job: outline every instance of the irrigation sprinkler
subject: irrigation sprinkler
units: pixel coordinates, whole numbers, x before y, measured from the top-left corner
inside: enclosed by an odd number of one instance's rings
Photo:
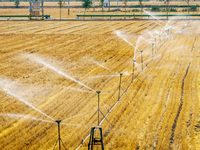
[[[59,150],[61,150],[61,141],[63,145],[63,146],[65,149],[66,150],[66,149],[62,140],[60,136],[60,124],[61,120],[57,120],[55,121],[58,125],[58,140],[57,140],[55,145],[53,149],[54,150],[58,142],[59,144]]]
[[[91,117],[87,122],[86,125],[87,125],[89,121],[93,118],[96,113],[98,113],[98,127],[100,125],[99,116],[100,112],[104,118],[112,125],[109,121],[101,111],[99,107],[100,95],[101,91],[96,91],[96,92],[98,95],[98,109],[97,110]]]
[[[143,70],[143,59],[142,55],[143,51],[139,51],[141,52],[141,58],[142,68],[142,72]]]
[[[134,69],[136,60],[133,60],[133,68],[132,77],[132,81],[131,82],[133,83]]]
[[[106,117],[101,111],[99,107],[100,95],[101,91],[96,91],[96,92],[98,95],[98,108],[97,110],[88,121],[86,124],[91,120],[96,113],[98,113],[98,123],[97,127],[92,127],[91,130],[90,137],[88,145],[88,150],[93,150],[94,145],[101,145],[101,150],[104,150],[103,140],[102,129],[100,126],[100,122],[99,117],[100,113],[102,114],[104,118],[109,122],[107,123],[110,123],[111,125],[112,127],[112,125],[109,121]],[[98,137],[94,137],[94,135],[97,130],[99,130],[100,134],[100,136]]]
[[[153,55],[154,43],[152,43],[152,59],[154,55]]]
[[[118,100],[118,102],[120,98],[120,94],[121,84],[121,80],[123,73],[120,73],[120,78],[119,87]]]
[[[155,51],[157,51],[156,44],[156,37],[155,40]]]

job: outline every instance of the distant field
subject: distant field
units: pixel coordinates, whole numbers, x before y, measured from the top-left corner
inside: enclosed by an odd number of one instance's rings
[[[100,109],[106,115],[118,100],[118,91],[114,93],[119,87],[119,73],[123,73],[120,94],[122,98],[116,106],[108,116],[108,120],[112,123],[112,127],[106,120],[102,124],[105,149],[121,150],[146,149],[156,149],[161,150],[174,149],[178,150],[189,149],[200,149],[200,75],[200,34],[199,21],[176,21],[171,20],[167,21],[83,21],[48,21],[44,22],[38,21],[0,21],[0,28],[0,122],[0,150],[24,150],[31,149],[52,150],[57,139],[57,125],[52,119],[61,120],[61,137],[67,149],[76,149],[90,132],[90,128],[97,125],[97,115],[86,125],[89,119],[97,109],[97,95],[94,91],[100,90]],[[131,85],[133,66],[133,59],[135,60],[134,75],[134,80]],[[88,138],[80,149],[87,150]],[[152,47],[152,43],[156,44],[156,48]],[[126,95],[122,94],[127,89]],[[45,115],[38,111],[42,111]]]
[[[143,2],[144,5],[164,5],[164,2],[162,1],[158,2]],[[14,3],[15,2],[0,2],[0,6],[15,6]],[[56,2],[44,2],[44,6],[58,6],[58,3]],[[171,4],[169,5],[187,5],[187,3],[185,2],[178,2],[174,1],[169,3]],[[70,5],[75,6],[81,6],[82,4],[82,2],[70,2]],[[190,1],[190,4],[193,5],[200,4],[200,1]],[[20,2],[20,6],[29,6],[29,3],[27,2]],[[127,3],[128,7],[130,5],[137,5],[140,3],[136,2],[129,2]],[[112,5],[113,5],[117,6],[117,2],[110,2],[112,7]],[[119,1],[118,4],[122,6],[124,6],[124,3],[121,1]],[[95,2],[95,5],[98,5],[99,3],[100,2]],[[67,6],[68,1],[64,2],[66,3]]]
[[[84,13],[84,8],[71,8],[70,11],[70,15],[68,15],[67,3],[66,2],[65,8],[62,8],[61,13],[62,14],[61,17],[64,18],[76,18],[76,15],[83,15]],[[20,8],[16,9],[0,9],[0,15],[29,15],[29,9],[23,9]],[[141,12],[133,12],[131,11],[135,8],[127,8],[126,10],[127,12],[125,13],[125,8],[120,8],[119,6],[119,12],[108,12],[109,8],[108,7],[103,9],[107,12],[104,12],[103,14],[112,15],[124,15],[124,14],[130,15],[137,14],[141,14]],[[54,18],[59,18],[60,16],[60,9],[58,8],[44,8],[44,10],[45,14],[50,15]],[[91,14],[95,15],[102,14],[102,12],[101,13],[102,9],[100,8],[96,8],[94,13],[93,11],[93,8],[89,8],[91,9],[87,10],[86,14],[90,15]],[[144,5],[164,5],[164,3],[162,2],[145,2]],[[10,2],[0,2],[0,6],[14,6],[14,3]],[[59,5],[55,2],[46,2],[45,1],[44,6],[57,6]],[[187,14],[187,12],[182,12],[182,9],[178,9],[177,8],[178,12],[169,12],[169,14]],[[81,6],[82,4],[82,2],[71,2],[70,5],[73,6]],[[180,4],[184,5],[187,3],[183,2],[172,2],[169,4],[174,5],[178,5],[176,4],[182,5]],[[27,6],[30,5],[26,2],[20,2],[20,6]],[[128,2],[128,5],[138,5],[138,2]],[[166,12],[155,12],[151,14],[166,14]],[[200,4],[200,2],[191,2],[190,5]],[[111,5],[117,5],[116,2],[111,2]],[[191,12],[191,14],[199,14],[199,12]],[[119,2],[119,5],[123,6],[125,5],[121,2]],[[109,10],[116,10],[116,8],[112,8]],[[145,9],[150,11],[150,9],[147,8]],[[99,3],[94,4],[97,5],[99,5]],[[140,10],[139,7],[138,10]],[[143,14],[145,14],[144,11]]]

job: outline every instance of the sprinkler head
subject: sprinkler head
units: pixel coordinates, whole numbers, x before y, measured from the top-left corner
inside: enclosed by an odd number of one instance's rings
[[[120,76],[124,75],[122,74],[124,73],[120,73]]]
[[[139,51],[142,53],[144,51]]]
[[[54,122],[58,122],[56,123],[60,124],[61,120],[57,120]]]
[[[133,60],[134,64],[136,61],[137,60]]]
[[[102,92],[100,91],[96,91],[97,94],[100,94]]]

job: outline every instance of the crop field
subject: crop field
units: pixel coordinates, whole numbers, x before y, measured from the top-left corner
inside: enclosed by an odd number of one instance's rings
[[[58,138],[58,126],[55,120],[60,120],[61,138],[65,147],[70,150],[79,149],[86,149],[89,140],[88,136],[92,127],[97,126],[97,114],[93,115],[98,108],[98,96],[96,91],[100,91],[100,110],[105,115],[108,121],[100,114],[100,122],[103,132],[105,150],[162,149],[200,149],[200,105],[199,101],[200,87],[200,34],[199,21],[170,20],[166,21],[139,21],[33,21],[0,21],[0,142],[0,150],[26,150],[53,149]],[[120,73],[123,73],[120,86]]]
[[[133,9],[136,10],[136,9],[140,11],[140,8],[129,8],[129,6],[139,5],[138,4],[138,2],[130,2],[130,0],[127,4],[127,8],[124,8],[124,4],[123,2],[119,2],[119,10],[120,11],[116,12],[117,7],[111,7],[109,12],[109,7],[105,7],[104,10],[103,14],[106,15],[131,15],[135,14],[137,15],[142,13],[140,12],[135,11],[137,12],[132,11]],[[82,2],[70,2],[70,15],[68,15],[68,4],[65,0],[65,3],[61,10],[61,18],[76,18],[76,15],[83,15],[85,10],[82,6]],[[29,15],[29,8],[28,10],[29,3],[27,2],[20,2],[19,6],[23,7],[26,6],[26,8],[14,8],[16,9],[10,8],[5,8],[7,9],[1,8],[0,11],[0,15]],[[56,2],[44,2],[44,13],[47,15],[51,15],[53,19],[54,18],[60,18],[60,8],[58,8],[58,3]],[[99,2],[94,3],[96,7],[94,13],[93,8],[91,8],[86,11],[86,15],[98,15],[102,14],[102,8],[96,6],[99,6]],[[187,10],[183,12],[182,9],[188,9],[186,8],[177,8],[177,12],[169,12],[169,14],[188,14]],[[143,5],[165,5],[163,1],[159,2],[143,2]],[[9,6],[15,6],[13,2],[0,2],[0,7]],[[172,1],[169,6],[171,9],[170,5],[187,5],[187,3],[185,2],[180,2]],[[200,5],[200,1],[192,1],[191,0],[190,5]],[[166,12],[152,12],[152,14],[166,14]],[[199,14],[199,8],[196,9],[198,10],[194,12],[190,12],[190,14]],[[111,2],[111,6],[117,6],[117,2]],[[145,10],[149,11],[152,9],[148,8],[144,8]],[[72,6],[78,6],[81,8],[75,8]],[[142,12],[143,16],[144,15],[148,13]]]

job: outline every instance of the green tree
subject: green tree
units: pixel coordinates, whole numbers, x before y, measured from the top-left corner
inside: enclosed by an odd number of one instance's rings
[[[104,0],[100,0],[100,5],[102,8],[102,14],[103,16],[103,12]]]
[[[188,18],[190,13],[189,10],[190,10],[189,5],[189,0],[185,0],[188,6]]]
[[[164,2],[167,6],[167,19],[168,19],[169,7],[169,0],[165,0]]]
[[[85,7],[84,16],[87,8],[88,9],[92,7],[92,1],[90,0],[82,0],[83,4],[82,5],[84,9]]]
[[[58,4],[60,9],[60,20],[61,18],[61,9],[65,4],[66,3],[61,0],[59,0]]]
[[[125,16],[126,14],[126,8],[128,0],[124,0],[125,8]]]
[[[15,0],[15,4],[16,8],[18,8],[20,3],[19,0]]]
[[[141,7],[141,14],[142,16],[143,7],[143,3],[142,5],[143,0],[139,0],[139,4]]]

